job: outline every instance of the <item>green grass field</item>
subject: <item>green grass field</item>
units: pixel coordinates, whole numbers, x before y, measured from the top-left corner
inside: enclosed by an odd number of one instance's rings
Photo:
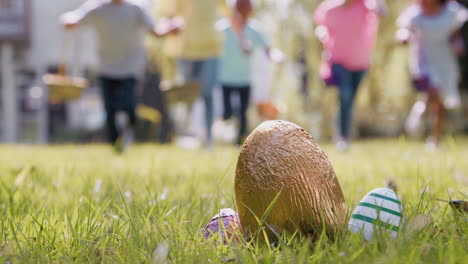
[[[324,236],[314,243],[305,237],[285,238],[285,242],[276,247],[243,244],[225,245],[203,240],[202,228],[219,209],[227,207],[234,208],[234,172],[239,149],[231,147],[218,147],[212,152],[181,149],[175,146],[140,145],[134,146],[121,156],[114,154],[109,147],[96,145],[39,147],[35,146],[0,146],[0,263],[223,263],[227,262],[242,263],[465,263],[468,258],[468,216],[454,213],[448,205],[434,199],[439,198],[468,199],[468,139],[450,138],[445,141],[443,148],[436,152],[427,152],[423,143],[400,139],[357,142],[348,153],[339,153],[330,145],[322,145],[334,167],[342,187],[350,211],[370,189],[384,186],[385,180],[394,179],[398,187],[398,193],[404,205],[404,227],[397,239],[388,239],[378,236],[370,243],[363,242],[357,235],[344,234],[335,240],[328,239]],[[433,222],[418,231],[410,227],[416,216],[422,214],[431,218]]]

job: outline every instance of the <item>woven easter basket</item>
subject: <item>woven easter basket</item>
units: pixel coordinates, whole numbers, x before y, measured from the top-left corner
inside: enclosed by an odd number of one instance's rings
[[[64,101],[75,100],[81,97],[81,96],[85,90],[89,86],[89,82],[85,78],[77,77],[72,77],[66,76],[62,74],[47,74],[43,76],[43,82],[48,86],[49,90],[49,96],[51,100],[56,101]]]
[[[186,83],[182,85],[176,85],[170,82],[166,81],[167,82],[162,85],[161,89],[165,96],[165,97],[169,104],[184,103],[188,105],[192,105],[199,96],[201,92],[201,87],[198,81],[191,81]]]
[[[72,60],[77,68],[78,67],[81,55],[81,45],[78,44],[81,42],[81,36],[71,32],[65,32],[62,42],[61,49],[60,61],[57,74],[47,74],[43,76],[43,82],[49,87],[49,100],[53,102],[61,102],[79,99],[85,90],[85,89],[89,87],[89,83],[87,79],[81,77],[69,76],[66,62],[70,51],[73,56]],[[73,43],[73,47],[69,47],[69,43]],[[73,42],[71,37],[77,38]]]

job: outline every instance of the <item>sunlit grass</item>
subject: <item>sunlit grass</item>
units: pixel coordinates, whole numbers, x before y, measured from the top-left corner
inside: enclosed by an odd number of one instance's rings
[[[344,234],[333,241],[324,236],[314,243],[305,237],[286,238],[276,247],[265,247],[252,244],[226,245],[204,241],[202,234],[203,227],[218,210],[225,207],[234,208],[234,173],[239,149],[232,147],[219,147],[210,152],[181,149],[175,146],[142,145],[133,147],[123,155],[116,155],[109,147],[96,145],[40,147],[36,146],[0,146],[0,262],[23,263],[162,263],[166,262],[185,263],[231,262],[254,263],[331,263],[335,262],[380,263],[464,263],[468,256],[468,227],[467,216],[458,216],[445,204],[434,198],[448,198],[467,199],[468,185],[468,140],[448,138],[438,152],[427,152],[423,143],[400,139],[356,142],[348,153],[339,153],[330,145],[323,146],[335,169],[350,210],[371,189],[384,186],[386,180],[393,179],[398,187],[398,193],[403,202],[405,226],[417,215],[424,214],[432,218],[433,222],[421,231],[413,232],[404,228],[399,237],[393,240],[378,236],[370,244],[363,241],[357,235]]]

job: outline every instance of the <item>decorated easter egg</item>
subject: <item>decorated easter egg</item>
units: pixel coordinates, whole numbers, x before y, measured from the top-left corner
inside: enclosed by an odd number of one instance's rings
[[[280,233],[286,232],[291,233],[298,231],[304,234],[316,235],[321,233],[324,227],[328,234],[334,235],[346,228],[346,206],[341,188],[332,166],[326,155],[311,136],[302,128],[295,124],[285,121],[265,121],[249,135],[241,149],[237,164],[235,176],[235,197],[241,225],[245,235],[250,236],[256,233],[259,227],[264,227],[270,238],[274,238],[275,232]]]
[[[397,195],[393,190],[385,188],[379,188],[373,190],[364,196],[353,212],[350,220],[348,224],[348,229],[355,233],[362,233],[365,240],[370,241],[377,229],[384,232],[388,232],[392,237],[396,237],[398,233],[400,225],[402,213],[402,205]]]
[[[239,241],[240,237],[240,223],[238,215],[233,209],[228,208],[220,209],[220,213],[214,216],[209,222],[204,229],[204,238],[207,239],[211,237],[216,235],[220,235],[224,243],[231,241]]]

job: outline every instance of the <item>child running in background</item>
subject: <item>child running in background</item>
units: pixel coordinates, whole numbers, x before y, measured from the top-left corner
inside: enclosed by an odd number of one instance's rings
[[[427,112],[432,116],[433,122],[427,142],[429,147],[433,149],[437,146],[440,140],[443,127],[444,113],[446,109],[453,109],[460,106],[460,97],[458,87],[459,70],[456,57],[456,49],[453,39],[457,31],[467,19],[467,10],[455,3],[445,0],[417,0],[416,5],[411,6],[402,13],[398,20],[398,24],[401,28],[398,33],[398,37],[402,42],[410,41],[410,71],[413,76],[415,88],[422,93],[421,99],[415,103],[407,120],[406,127],[407,131],[411,133],[418,129],[422,115]]]
[[[256,49],[263,49],[267,52],[267,56],[274,62],[281,62],[283,58],[282,54],[279,50],[270,48],[266,39],[262,33],[249,18],[253,9],[251,0],[234,0],[231,6],[233,10],[230,19],[226,19],[219,22],[218,26],[224,35],[224,43],[220,60],[219,80],[222,87],[224,108],[223,115],[224,120],[229,119],[233,114],[233,108],[231,102],[231,96],[237,94],[240,100],[239,119],[239,126],[236,144],[241,144],[247,133],[247,110],[249,105],[251,89],[251,77],[250,60],[251,56]]]
[[[122,0],[112,0],[110,1],[87,1],[74,11],[66,13],[61,17],[61,22],[65,28],[69,29],[80,26],[91,26],[96,33],[98,43],[99,67],[98,71],[100,84],[102,90],[103,102],[106,113],[106,125],[108,136],[108,141],[115,147],[118,152],[122,152],[133,140],[133,130],[136,124],[136,97],[137,80],[145,65],[144,36],[148,32],[156,37],[160,37],[180,32],[180,27],[173,25],[155,27],[154,23],[147,12],[141,7],[132,1]],[[117,112],[123,112],[129,121],[129,126],[119,129],[117,123]]]
[[[337,148],[341,151],[345,151],[349,145],[353,108],[354,103],[360,83],[371,64],[371,56],[377,33],[379,16],[385,15],[387,8],[384,0],[325,0],[319,6],[314,14],[314,20],[317,25],[316,33],[323,45],[326,56],[324,64],[339,90],[339,116],[338,129],[339,137],[336,143]]]

